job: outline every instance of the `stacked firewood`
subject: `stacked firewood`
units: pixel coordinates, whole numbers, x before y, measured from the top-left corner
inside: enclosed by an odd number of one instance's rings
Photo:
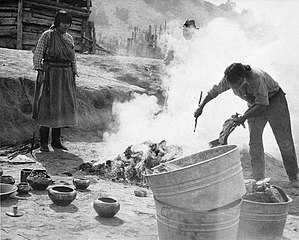
[[[22,141],[12,141],[8,140],[1,142],[0,151],[0,156],[5,156],[9,158],[10,160],[14,158],[20,154],[23,154],[32,153],[32,151],[40,147],[38,139],[35,139],[35,137]]]

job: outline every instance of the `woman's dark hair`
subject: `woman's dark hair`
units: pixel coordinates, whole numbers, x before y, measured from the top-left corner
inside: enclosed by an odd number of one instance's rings
[[[72,16],[65,11],[61,10],[60,11],[56,13],[54,21],[54,28],[58,28],[60,23],[63,22],[63,23],[67,23],[71,25],[72,23]]]
[[[234,63],[227,67],[224,73],[226,77],[228,82],[233,83],[235,83],[240,77],[244,77],[248,76],[249,71],[251,71],[251,67],[248,65],[244,65],[241,63]]]

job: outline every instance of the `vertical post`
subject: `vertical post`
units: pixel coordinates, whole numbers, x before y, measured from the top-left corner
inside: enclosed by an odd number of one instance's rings
[[[87,0],[86,5],[86,6],[88,13],[88,17],[84,19],[83,18],[84,26],[83,35],[89,38],[90,38],[91,33],[90,32],[89,23],[88,25],[89,20],[90,10],[91,0]],[[85,39],[85,44],[82,44],[86,46],[84,47],[83,48],[85,49],[86,49],[86,47],[90,54],[90,45],[89,41],[86,41]]]
[[[90,10],[91,0],[87,0],[87,8],[88,14],[90,14]]]
[[[17,23],[17,49],[22,49],[23,32],[23,27],[22,23],[23,17],[23,0],[18,0],[18,6]]]
[[[92,53],[94,54],[96,51],[96,35],[94,22],[92,20],[91,24],[92,22],[92,41],[93,39],[92,46]]]

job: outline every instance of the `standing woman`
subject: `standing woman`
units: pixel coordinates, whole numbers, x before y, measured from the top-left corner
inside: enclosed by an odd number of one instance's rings
[[[74,46],[74,41],[72,36],[66,32],[70,28],[72,21],[72,16],[64,11],[60,11],[55,15],[54,23],[49,29],[43,33],[38,41],[33,58],[34,69],[38,71],[33,106],[33,118],[40,127],[40,136],[41,152],[49,152],[48,142],[49,134],[49,128],[52,128],[52,136],[51,147],[66,150],[68,149],[60,143],[61,127],[66,127],[75,126],[77,122],[76,117],[76,85],[75,78],[77,74]]]

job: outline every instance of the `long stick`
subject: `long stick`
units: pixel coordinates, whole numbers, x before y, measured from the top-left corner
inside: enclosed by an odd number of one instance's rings
[[[203,92],[201,90],[199,101],[198,106],[201,104],[202,96]],[[196,117],[195,120],[194,133],[196,131],[197,121],[198,117]]]

